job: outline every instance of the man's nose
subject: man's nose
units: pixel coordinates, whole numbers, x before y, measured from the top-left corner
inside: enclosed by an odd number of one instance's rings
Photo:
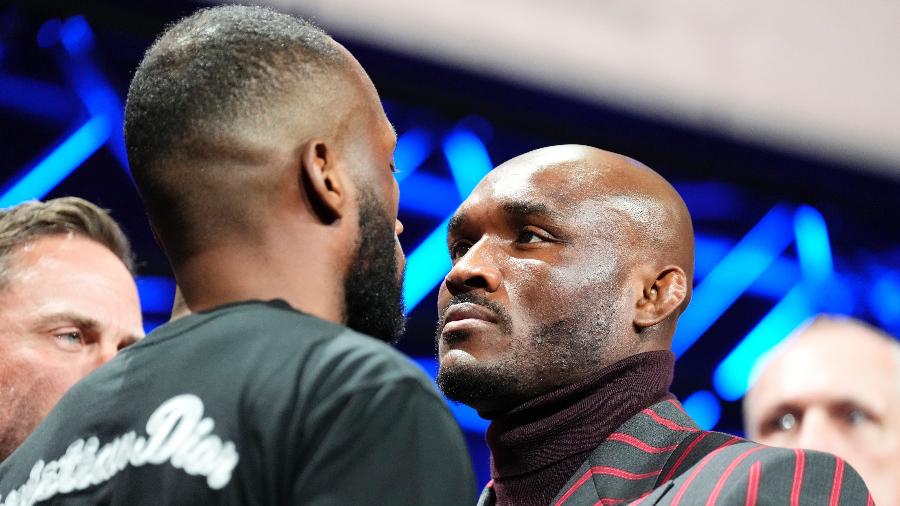
[[[456,263],[446,277],[445,281],[449,290],[453,293],[466,292],[475,289],[482,289],[488,292],[494,292],[498,290],[502,281],[502,275],[495,258],[495,253],[491,251],[490,241],[483,239],[471,247]]]
[[[811,409],[804,413],[797,442],[797,446],[801,448],[834,453],[840,453],[846,444],[846,436],[836,422],[825,409]]]

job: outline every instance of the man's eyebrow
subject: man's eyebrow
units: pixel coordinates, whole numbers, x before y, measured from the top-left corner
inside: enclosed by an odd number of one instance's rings
[[[72,324],[81,328],[92,331],[96,331],[100,329],[101,325],[98,321],[94,319],[81,314],[67,311],[42,314],[37,317],[37,325],[42,326],[58,324]]]
[[[452,234],[464,226],[467,220],[464,214],[460,214],[456,214],[449,220],[447,228],[447,233],[448,235]]]
[[[506,214],[517,216],[539,216],[551,218],[557,218],[558,214],[543,203],[530,201],[508,201],[501,204],[501,207]]]

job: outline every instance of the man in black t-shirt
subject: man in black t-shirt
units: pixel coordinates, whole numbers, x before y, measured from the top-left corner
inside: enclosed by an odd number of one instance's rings
[[[126,109],[126,142],[132,171],[155,231],[172,264],[186,305],[194,313],[163,326],[74,387],[29,439],[0,466],[0,505],[25,504],[48,500],[56,504],[402,504],[455,505],[472,501],[474,484],[461,433],[423,373],[385,343],[402,332],[401,277],[403,258],[397,238],[403,227],[397,220],[398,186],[392,174],[396,137],[368,76],[348,52],[320,30],[299,19],[260,8],[230,6],[202,10],[170,28],[147,52],[131,83]]]

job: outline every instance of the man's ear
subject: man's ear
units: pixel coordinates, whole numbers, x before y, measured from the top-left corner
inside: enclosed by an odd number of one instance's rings
[[[646,278],[642,292],[636,304],[634,322],[635,327],[641,329],[655,325],[671,315],[684,301],[687,296],[687,279],[683,270],[676,266],[667,266],[659,272],[655,278]]]
[[[301,152],[298,182],[306,194],[314,213],[325,223],[330,223],[342,217],[344,213],[347,200],[347,176],[337,162],[335,154],[328,146],[323,139],[313,139],[302,145]]]

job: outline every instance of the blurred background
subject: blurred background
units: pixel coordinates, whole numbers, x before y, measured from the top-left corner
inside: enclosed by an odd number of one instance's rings
[[[900,66],[898,62],[900,3],[887,0],[716,3],[711,0],[588,1],[486,0],[272,0],[263,4],[312,18],[352,51],[370,74],[400,135],[395,159],[400,170],[402,242],[409,259],[405,295],[411,320],[401,348],[433,375],[436,286],[450,268],[443,236],[447,218],[490,167],[533,148],[562,143],[583,143],[626,154],[652,166],[675,185],[692,211],[697,239],[694,301],[680,321],[673,348],[678,358],[674,391],[703,426],[742,435],[740,404],[753,363],[805,319],[821,311],[853,315],[900,335]],[[165,25],[211,2],[133,0],[128,2],[29,0],[0,6],[0,208],[28,199],[78,195],[110,209],[127,231],[138,253],[140,289],[148,331],[168,319],[174,285],[168,264],[155,243],[128,173],[121,128],[122,107],[130,77],[142,54]],[[466,407],[450,405],[466,434],[481,486],[487,479],[486,422]]]

